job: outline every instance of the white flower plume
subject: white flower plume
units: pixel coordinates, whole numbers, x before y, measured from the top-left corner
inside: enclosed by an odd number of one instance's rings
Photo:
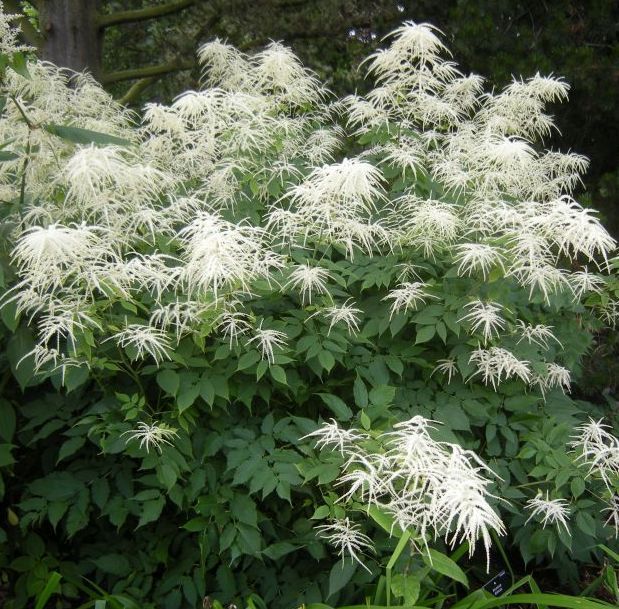
[[[139,440],[139,448],[145,448],[148,454],[152,445],[161,455],[162,449],[162,445],[173,445],[171,440],[178,436],[177,430],[169,426],[165,423],[159,423],[155,421],[150,424],[144,422],[140,422],[135,429],[124,432],[121,436],[128,435],[127,442]]]
[[[346,326],[349,334],[354,335],[358,334],[360,330],[359,326],[361,310],[349,304],[352,300],[350,297],[347,301],[339,305],[335,304],[317,311],[329,320],[329,325],[328,336],[336,324],[342,324]]]
[[[536,496],[525,503],[525,508],[531,511],[527,523],[533,519],[540,519],[543,529],[548,525],[555,525],[563,527],[568,535],[572,535],[568,526],[570,510],[566,500],[560,498],[554,499],[550,499],[547,490],[545,497],[540,490]]]
[[[349,557],[360,564],[368,571],[370,570],[363,563],[360,556],[366,550],[373,551],[374,546],[372,541],[368,536],[361,532],[359,524],[351,523],[348,517],[341,519],[335,519],[325,525],[320,525],[316,527],[317,533],[338,549],[339,555],[343,558]]]
[[[476,364],[477,370],[473,376],[477,375],[481,375],[482,379],[485,384],[490,384],[495,388],[504,380],[516,377],[529,384],[531,378],[531,373],[530,362],[524,360],[520,360],[512,353],[506,349],[499,347],[492,347],[488,350],[480,348],[471,353],[469,361]]]
[[[347,430],[340,427],[335,419],[331,419],[330,422],[326,422],[316,430],[299,439],[302,440],[309,438],[317,438],[315,444],[315,448],[331,447],[338,450],[343,456],[354,444],[357,441],[368,437],[367,435],[355,429],[351,429]]]
[[[388,295],[382,300],[392,300],[390,318],[400,312],[406,313],[410,309],[415,310],[421,304],[426,304],[426,299],[431,298],[438,298],[427,291],[428,286],[423,282],[404,282],[395,289],[390,291]]]
[[[324,268],[317,266],[312,267],[307,263],[295,266],[290,274],[286,283],[283,287],[285,289],[292,288],[300,291],[302,303],[306,302],[311,304],[313,294],[325,294],[328,292],[326,283],[330,276],[329,272]]]
[[[2,2],[0,2],[0,54],[12,56],[15,53],[35,50],[34,47],[20,44],[19,37],[21,31],[18,26],[12,24],[21,17],[20,15],[8,14],[4,12],[4,7]]]
[[[583,466],[588,468],[588,475],[597,475],[602,480],[609,490],[613,490],[613,483],[619,475],[619,439],[609,432],[610,427],[599,420],[590,419],[588,423],[583,424],[577,429],[578,433],[573,438],[570,444],[577,456],[577,461]]]
[[[262,358],[267,360],[269,364],[273,364],[275,360],[275,349],[282,349],[286,344],[287,335],[283,332],[272,329],[263,328],[262,326],[263,322],[261,321],[260,326],[254,330],[254,336],[246,341],[248,345],[255,343],[260,349]]]
[[[441,535],[452,544],[465,540],[469,543],[469,553],[473,553],[477,542],[481,539],[488,557],[491,543],[491,530],[503,535],[505,529],[498,515],[488,502],[490,480],[482,475],[492,473],[478,456],[453,444],[436,442],[431,437],[432,421],[416,416],[409,420],[396,424],[391,431],[369,438],[367,434],[340,428],[335,421],[306,436],[319,438],[316,445],[337,448],[346,459],[336,485],[344,487],[345,491],[339,500],[340,504],[355,500],[379,507],[392,515],[396,524],[403,530],[414,529],[424,546],[432,535]],[[372,451],[366,450],[366,442],[372,442]],[[349,555],[360,562],[360,558],[348,550]]]
[[[471,324],[471,330],[474,332],[481,330],[485,344],[492,339],[494,335],[499,336],[500,332],[505,329],[505,320],[499,313],[504,309],[500,304],[492,302],[485,303],[479,300],[477,300],[464,305],[470,311],[459,320],[459,322],[466,321]]]
[[[114,334],[107,340],[114,339],[121,348],[135,348],[135,359],[141,359],[149,355],[158,363],[170,358],[171,343],[169,338],[165,332],[151,326],[139,324],[129,324],[122,330]]]

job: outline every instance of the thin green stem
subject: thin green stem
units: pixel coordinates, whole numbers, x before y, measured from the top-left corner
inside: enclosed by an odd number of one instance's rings
[[[119,352],[122,360],[123,368],[129,375],[134,381],[138,387],[141,395],[146,396],[144,388],[139,376],[133,369],[130,362],[122,351],[119,347]]]
[[[22,170],[22,175],[20,189],[20,212],[23,207],[25,199],[26,181],[28,165],[29,165],[31,148],[31,131],[29,131],[27,140],[26,149],[26,156],[23,163]]]
[[[16,106],[18,110],[22,116],[24,120],[30,129],[35,129],[36,125],[30,120],[25,111],[21,105],[14,96],[11,95],[10,98]]]

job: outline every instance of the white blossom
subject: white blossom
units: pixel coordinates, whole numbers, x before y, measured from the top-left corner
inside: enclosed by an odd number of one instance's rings
[[[352,299],[350,297],[347,301],[339,305],[335,304],[317,311],[329,320],[328,336],[335,325],[341,323],[345,325],[350,335],[356,335],[360,330],[359,326],[360,316],[363,310],[353,307],[350,303]]]
[[[458,371],[457,366],[455,360],[451,358],[438,360],[435,367],[431,373],[439,372],[447,375],[447,382],[450,383],[452,378]]]
[[[568,525],[570,510],[566,500],[560,498],[554,499],[549,499],[549,494],[547,490],[545,496],[539,490],[537,496],[528,500],[525,505],[525,509],[532,510],[527,522],[535,518],[540,519],[543,529],[548,525],[556,524],[558,527],[563,526],[567,534],[572,535]]]
[[[482,331],[484,343],[486,343],[493,338],[496,333],[497,338],[501,330],[505,330],[505,321],[500,314],[503,308],[500,304],[492,302],[485,303],[479,300],[477,300],[464,305],[470,311],[457,321],[460,322],[465,321],[470,322],[472,332]]]
[[[287,335],[283,332],[272,329],[261,328],[263,323],[261,320],[260,326],[254,330],[255,335],[246,341],[248,345],[251,344],[256,343],[260,350],[262,358],[267,360],[270,364],[274,364],[275,356],[274,350],[283,348],[286,344]]]
[[[349,518],[346,517],[342,519],[333,519],[328,524],[316,526],[316,529],[321,537],[325,538],[331,544],[338,549],[338,553],[343,559],[349,556],[352,560],[357,562],[369,572],[369,570],[363,563],[359,555],[367,550],[372,551],[374,547],[372,541],[368,536],[361,532],[359,525],[351,522]]]
[[[151,326],[139,324],[129,324],[122,330],[114,334],[107,340],[114,339],[121,348],[134,348],[136,351],[135,358],[141,359],[148,355],[152,357],[156,363],[160,363],[165,359],[170,359],[171,346],[169,338],[165,332]]]
[[[480,348],[473,351],[470,356],[469,361],[476,364],[477,370],[473,376],[480,374],[485,384],[491,383],[494,389],[503,381],[515,377],[519,378],[526,383],[529,383],[531,379],[531,370],[528,361],[519,359],[506,349],[499,347],[492,347],[488,350]]]
[[[134,440],[140,440],[139,447],[142,448],[144,447],[148,454],[151,444],[161,454],[163,444],[173,446],[171,440],[178,436],[176,429],[170,427],[165,423],[159,423],[155,421],[150,424],[144,422],[140,422],[135,429],[124,432],[121,436],[128,435],[127,443]]]
[[[521,335],[517,342],[519,343],[525,339],[529,344],[534,343],[547,350],[549,349],[549,341],[553,340],[561,347],[562,347],[561,343],[555,336],[552,331],[553,327],[542,324],[531,325],[526,323],[521,320],[517,320],[516,325],[516,331]]]
[[[339,451],[343,457],[345,453],[356,441],[367,437],[367,435],[355,429],[351,429],[347,430],[340,427],[335,419],[331,419],[330,422],[326,422],[316,430],[299,439],[302,440],[309,438],[317,438],[315,445],[316,448],[321,448],[331,446]]]
[[[395,289],[390,291],[388,295],[382,300],[392,300],[390,319],[397,313],[402,312],[406,312],[410,309],[416,309],[419,304],[425,304],[427,298],[438,298],[432,295],[427,292],[427,285],[423,282],[404,282]]]
[[[330,276],[329,272],[324,268],[317,266],[311,266],[306,261],[304,264],[296,265],[288,277],[288,281],[283,286],[284,289],[293,288],[300,291],[301,299],[304,304],[306,302],[311,304],[313,294],[325,294],[328,292],[326,283]]]

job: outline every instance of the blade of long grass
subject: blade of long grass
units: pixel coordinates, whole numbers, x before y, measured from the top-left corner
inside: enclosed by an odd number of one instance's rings
[[[530,577],[529,581],[529,585],[530,587],[532,592],[537,594],[541,594],[541,590],[535,581],[533,577]],[[542,605],[538,608],[541,609],[548,609],[546,605]]]
[[[616,606],[605,602],[566,595],[558,594],[534,593],[524,593],[511,595],[507,597],[504,596],[488,600],[484,602],[474,605],[474,609],[488,609],[505,605],[534,605],[539,607],[543,605],[567,609],[616,609]]]
[[[43,609],[51,596],[51,595],[55,593],[59,586],[60,581],[63,577],[57,572],[52,572],[49,576],[47,581],[43,589],[39,594],[35,605],[35,609]]]
[[[618,554],[606,546],[602,544],[600,544],[596,547],[598,547],[611,558],[617,562],[617,566],[619,566],[619,554]]]

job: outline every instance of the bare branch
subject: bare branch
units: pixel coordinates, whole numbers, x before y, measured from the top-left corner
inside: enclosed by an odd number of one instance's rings
[[[196,0],[177,0],[168,3],[141,9],[123,11],[107,15],[102,15],[98,17],[97,24],[100,29],[122,24],[148,20],[179,12],[195,4]]]
[[[133,80],[161,76],[173,72],[188,70],[192,69],[196,64],[195,60],[183,60],[177,59],[166,63],[147,67],[130,69],[108,73],[103,75],[101,81],[104,86],[112,83],[129,80]]]
[[[127,105],[135,101],[145,89],[158,80],[159,80],[160,76],[151,76],[153,77],[142,78],[132,85],[118,101],[120,104]]]

